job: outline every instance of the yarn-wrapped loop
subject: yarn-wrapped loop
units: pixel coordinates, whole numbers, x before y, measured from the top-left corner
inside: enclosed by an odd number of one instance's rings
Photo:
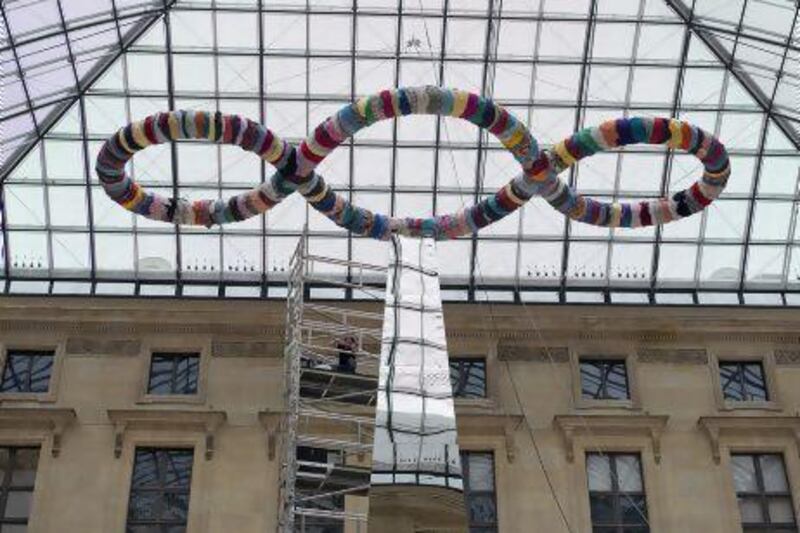
[[[714,136],[686,122],[665,118],[634,117],[607,121],[596,127],[586,128],[542,152],[528,129],[504,108],[479,95],[455,89],[428,86],[387,90],[360,99],[327,118],[295,149],[265,127],[243,117],[206,112],[180,111],[157,114],[122,128],[104,144],[95,166],[106,193],[127,209],[152,219],[181,224],[213,225],[239,221],[263,213],[297,190],[312,206],[341,227],[359,235],[385,240],[395,233],[411,236],[428,236],[441,240],[471,234],[515,211],[535,195],[540,195],[557,210],[577,221],[605,227],[639,227],[671,222],[701,211],[722,193],[731,171],[726,149]],[[426,218],[392,217],[356,206],[334,191],[315,170],[328,154],[360,130],[378,121],[413,114],[448,116],[467,120],[493,134],[521,165],[520,173],[494,194],[458,212]],[[198,200],[167,199],[143,189],[125,173],[124,166],[135,152],[151,144],[190,138],[237,145],[262,157],[276,167],[274,175],[262,185],[227,200]],[[630,203],[607,203],[584,197],[557,175],[578,161],[599,152],[632,144],[663,144],[692,153],[704,164],[703,176],[690,187],[666,198]]]

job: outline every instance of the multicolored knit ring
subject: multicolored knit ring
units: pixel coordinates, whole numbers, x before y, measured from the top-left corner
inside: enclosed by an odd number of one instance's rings
[[[699,212],[721,194],[731,170],[725,147],[712,135],[688,123],[666,118],[622,118],[581,130],[547,150],[540,151],[529,130],[508,111],[488,99],[464,91],[428,86],[395,89],[359,99],[325,120],[295,149],[265,127],[246,118],[207,112],[179,111],[156,114],[119,130],[102,148],[95,166],[103,186],[111,198],[129,210],[152,219],[181,224],[210,225],[241,221],[266,211],[297,189],[312,206],[337,224],[353,233],[384,240],[394,233],[415,236],[431,236],[440,240],[471,234],[513,212],[535,195],[541,195],[555,208],[576,221],[607,227],[638,227],[671,222]],[[425,218],[388,217],[354,205],[333,190],[314,169],[330,152],[361,129],[385,119],[411,114],[430,114],[463,118],[494,134],[521,165],[523,171],[493,195],[456,213]],[[262,157],[277,168],[269,180],[252,190],[225,200],[202,200],[168,199],[143,189],[125,173],[124,166],[134,153],[152,144],[189,138],[237,145]],[[703,177],[687,189],[666,198],[636,203],[606,203],[581,196],[557,175],[581,159],[611,148],[638,143],[663,144],[692,153],[704,164]]]

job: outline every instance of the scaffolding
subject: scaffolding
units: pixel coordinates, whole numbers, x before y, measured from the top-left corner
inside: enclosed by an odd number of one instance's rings
[[[354,299],[381,302],[387,267],[310,254],[305,233],[294,251],[289,269],[285,348],[285,412],[282,435],[282,453],[278,533],[354,533],[366,531],[377,383],[382,331],[383,313],[369,310],[371,304],[337,303],[331,304],[310,300],[311,291],[344,290]]]

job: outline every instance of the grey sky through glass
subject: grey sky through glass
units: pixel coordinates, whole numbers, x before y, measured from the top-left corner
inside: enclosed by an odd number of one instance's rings
[[[396,85],[442,84],[479,92],[500,102],[526,123],[543,146],[556,142],[580,128],[625,115],[678,116],[718,135],[732,155],[732,175],[725,193],[701,215],[659,228],[607,230],[567,221],[539,198],[476,237],[438,245],[445,299],[708,303],[790,303],[800,283],[800,233],[796,230],[799,127],[800,30],[795,3],[778,0],[636,0],[387,2],[376,0],[312,2],[88,0],[20,0],[5,2],[0,26],[10,29],[0,43],[2,107],[3,250],[7,292],[35,292],[279,296],[291,250],[306,223],[313,253],[384,263],[386,244],[350,236],[293,197],[263,217],[213,230],[174,227],[136,218],[108,200],[91,168],[102,140],[128,122],[171,107],[218,110],[256,118],[292,141],[299,141],[320,121],[358,96]],[[519,172],[511,156],[473,125],[447,118],[407,117],[374,125],[331,154],[318,169],[327,180],[358,203],[387,213],[416,216],[452,211],[494,190]],[[228,196],[259,183],[273,171],[237,148],[183,141],[174,148],[156,145],[135,155],[130,169],[136,180],[165,194],[191,198]],[[668,154],[660,147],[638,146],[585,159],[569,177],[581,192],[606,199],[649,198],[681,189],[700,175],[698,160],[687,154]]]

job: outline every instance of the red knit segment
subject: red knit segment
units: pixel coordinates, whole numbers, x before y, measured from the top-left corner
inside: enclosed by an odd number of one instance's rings
[[[208,210],[205,206],[207,202],[202,200],[198,200],[193,202],[192,206],[192,210],[195,215],[196,221],[200,224],[208,226],[212,223],[210,214]]]
[[[531,173],[535,175],[540,173],[546,171],[549,166],[549,160],[543,150],[534,162],[531,169]]]
[[[389,90],[385,90],[380,93],[380,98],[382,102],[383,109],[383,113],[385,117],[390,118],[395,116],[394,109],[392,103],[392,94]]]
[[[653,224],[651,214],[649,208],[649,204],[646,202],[640,202],[640,220],[642,226],[649,226]]]
[[[460,116],[462,118],[468,118],[474,115],[477,109],[478,105],[478,96],[473,93],[469,93],[467,101],[464,110]]]
[[[269,149],[274,139],[274,135],[271,130],[267,129],[266,134],[262,143],[257,152],[258,156],[263,156]]]
[[[144,122],[144,133],[147,139],[153,144],[158,144],[158,140],[155,134],[154,127],[154,117],[151,115],[146,118]]]
[[[693,197],[698,203],[704,207],[705,207],[713,201],[704,195],[700,189],[699,185],[696,181],[690,189],[690,191]]]
[[[495,124],[491,127],[489,131],[494,134],[498,135],[504,131],[508,122],[509,117],[509,113],[504,109],[502,109],[499,118],[495,122]]]
[[[233,130],[232,121],[230,116],[223,116],[223,134],[222,139],[223,143],[228,144],[232,144],[234,138],[233,135],[234,134]]]
[[[314,135],[315,140],[319,145],[328,150],[332,150],[338,146],[338,144],[330,135],[325,126],[325,123],[318,126],[315,130]]]
[[[655,118],[653,124],[651,135],[649,141],[650,144],[661,144],[665,142],[669,137],[668,128],[668,123],[665,119],[661,118]]]
[[[301,152],[305,158],[315,163],[321,162],[325,157],[312,153],[314,152],[310,149],[305,141],[303,141],[300,146]]]
[[[506,186],[496,193],[495,197],[499,205],[505,210],[509,212],[513,211],[520,206],[509,196]]]
[[[161,113],[158,118],[158,127],[160,130],[166,137],[171,139],[171,135],[169,125],[169,121],[170,113]]]
[[[574,142],[573,137],[569,137],[571,138],[566,139],[564,144],[567,151],[574,159],[578,160],[582,158],[582,154],[579,146]]]

